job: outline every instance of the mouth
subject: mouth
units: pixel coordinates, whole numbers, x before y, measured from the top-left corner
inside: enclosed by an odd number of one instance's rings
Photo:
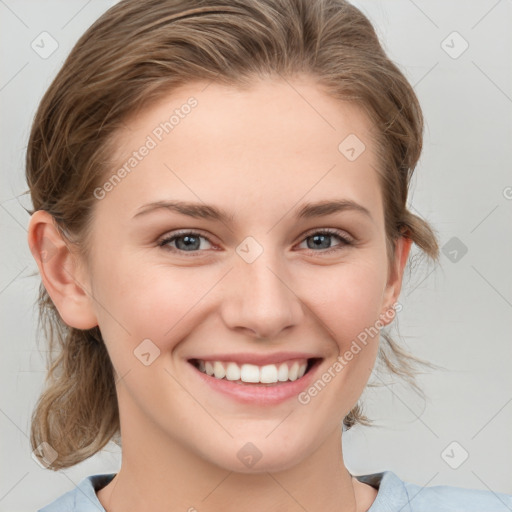
[[[272,387],[285,385],[302,379],[321,363],[323,358],[313,357],[311,358],[297,358],[278,362],[280,363],[260,365],[248,363],[241,364],[233,361],[190,359],[187,361],[198,371],[207,376],[219,381],[228,381],[233,384],[244,386]]]

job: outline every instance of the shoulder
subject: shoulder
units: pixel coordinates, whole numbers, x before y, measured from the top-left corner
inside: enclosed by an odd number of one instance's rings
[[[378,489],[377,497],[368,512],[391,512],[396,511],[409,512],[510,512],[512,508],[512,495],[490,491],[468,489],[443,485],[424,487],[411,483],[402,481],[397,475],[390,471],[367,475],[355,476],[359,481],[369,484]]]
[[[38,510],[37,512],[104,512],[104,509],[97,497],[96,491],[107,485],[114,477],[116,473],[110,473],[108,474],[98,474],[89,476],[82,479],[75,488],[67,492],[56,499],[49,504]]]

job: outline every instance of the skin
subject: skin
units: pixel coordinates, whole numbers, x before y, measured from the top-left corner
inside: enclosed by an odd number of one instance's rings
[[[214,510],[277,511],[365,511],[373,502],[378,491],[352,477],[343,463],[341,422],[363,392],[377,355],[379,336],[375,336],[307,406],[293,398],[272,406],[243,405],[209,388],[196,375],[186,359],[201,355],[248,352],[305,351],[323,357],[318,376],[327,371],[360,333],[381,319],[383,326],[393,320],[383,316],[398,299],[411,240],[399,238],[392,270],[388,273],[383,205],[369,121],[357,106],[328,97],[311,79],[298,77],[291,81],[263,79],[244,91],[214,83],[189,84],[133,117],[119,134],[113,173],[171,112],[193,95],[199,103],[119,184],[94,206],[91,259],[84,261],[65,244],[46,211],[34,212],[29,227],[29,244],[38,255],[49,240],[55,247],[53,257],[38,262],[43,282],[65,323],[82,330],[99,325],[116,373],[123,448],[122,468],[112,482],[97,493],[106,511]],[[169,199],[211,204],[233,213],[233,222],[194,218],[163,209],[133,218],[142,204]],[[294,214],[304,203],[344,198],[354,200],[369,210],[371,218],[353,210],[307,219],[297,219]],[[189,252],[173,241],[174,251],[157,246],[159,238],[182,229],[198,230],[205,238]],[[337,147],[350,134],[356,134],[367,148],[355,161],[349,161]],[[319,249],[307,243],[315,233],[329,227],[355,239],[354,245],[345,245],[333,235]],[[133,355],[143,339],[151,339],[161,354],[147,367]],[[250,235],[264,250],[254,262],[248,264],[235,250]],[[244,466],[236,455],[249,440],[260,450],[262,457],[253,467]],[[338,249],[328,254],[329,245]]]

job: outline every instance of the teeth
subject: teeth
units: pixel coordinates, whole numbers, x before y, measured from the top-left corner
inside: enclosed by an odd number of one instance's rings
[[[302,359],[292,361],[284,362],[277,365],[271,364],[260,367],[252,364],[243,364],[240,366],[236,363],[232,362],[210,361],[205,361],[199,360],[197,366],[200,371],[216,378],[249,383],[261,383],[270,384],[279,382],[294,381],[301,377],[305,374],[307,366],[307,360]]]
[[[226,375],[226,379],[229,380],[233,381],[240,380],[241,375],[241,371],[239,366],[235,363],[229,363],[227,364]]]
[[[258,383],[260,380],[260,370],[258,366],[250,364],[243,364],[241,367],[241,375],[240,379],[244,382],[254,383]]]
[[[288,376],[289,380],[293,381],[297,380],[298,376],[299,366],[298,362],[294,362],[291,368],[290,368]]]
[[[214,374],[215,378],[217,378],[221,379],[225,377],[226,373],[225,369],[222,363],[216,361],[213,365]]]
[[[271,364],[262,367],[260,371],[260,382],[265,383],[276,383],[278,380],[278,371],[276,365]]]
[[[281,381],[287,381],[288,379],[288,365],[287,367],[286,363],[283,363],[279,366],[278,375],[278,380]]]

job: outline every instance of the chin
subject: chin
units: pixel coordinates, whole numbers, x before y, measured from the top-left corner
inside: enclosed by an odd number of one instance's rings
[[[248,441],[233,440],[234,447],[226,447],[217,453],[202,454],[207,459],[221,469],[237,473],[246,474],[257,474],[270,472],[273,473],[285,471],[299,464],[301,460],[308,455],[300,450],[304,450],[304,443],[298,443],[297,446],[287,446],[284,452],[283,447],[282,438],[277,437],[271,442],[267,439],[261,439],[260,443],[256,440],[252,442]]]

